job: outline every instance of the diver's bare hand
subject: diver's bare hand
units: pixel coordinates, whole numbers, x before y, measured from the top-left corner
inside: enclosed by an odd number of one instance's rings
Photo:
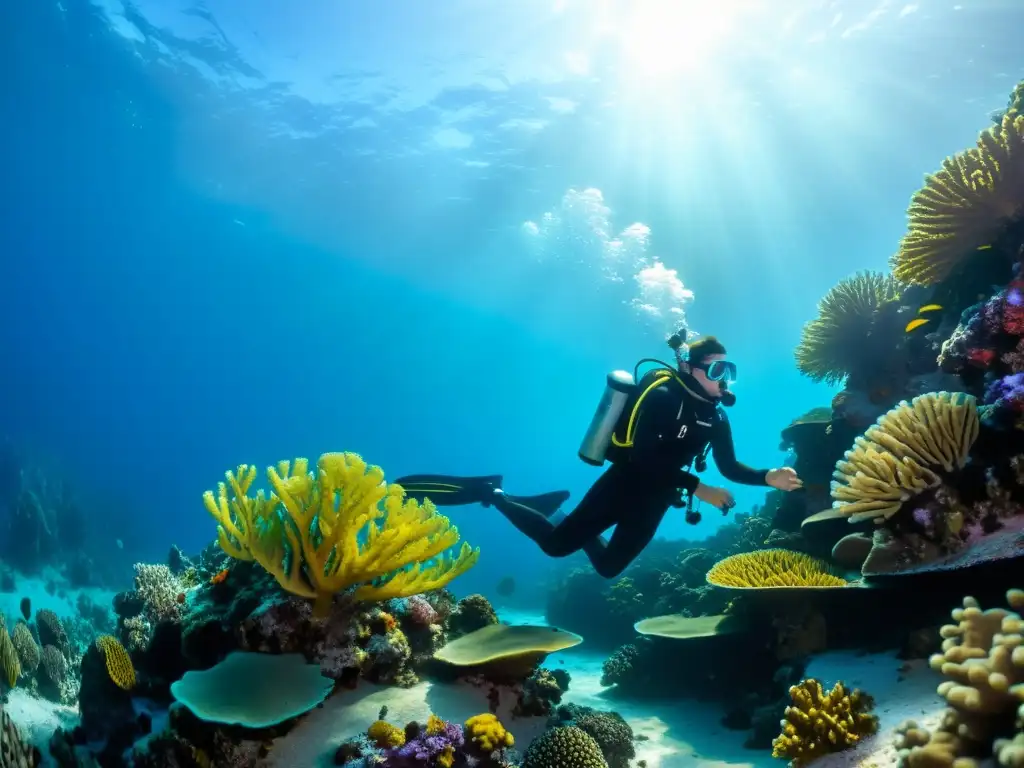
[[[702,501],[709,504],[722,511],[726,512],[735,505],[735,500],[731,493],[725,489],[700,483],[694,492],[695,497]]]
[[[804,483],[798,476],[794,469],[788,467],[784,467],[770,470],[766,475],[765,480],[768,485],[773,488],[784,491],[792,491],[802,487]]]

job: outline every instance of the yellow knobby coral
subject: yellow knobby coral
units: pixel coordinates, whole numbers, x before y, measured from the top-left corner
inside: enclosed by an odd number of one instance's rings
[[[874,734],[878,727],[878,718],[870,713],[874,703],[871,697],[858,690],[849,692],[842,682],[837,682],[829,693],[825,694],[819,681],[811,678],[789,688],[793,704],[786,708],[780,735],[773,742],[773,757],[787,759],[795,766],[803,766],[825,754],[842,751],[856,745],[862,738]]]
[[[447,745],[444,749],[437,757],[436,764],[438,768],[450,768],[454,765],[455,753],[454,747],[451,745]]]
[[[323,618],[329,611],[333,595],[356,585],[354,599],[382,601],[438,589],[471,567],[480,553],[465,543],[454,557],[446,553],[460,541],[457,529],[427,500],[422,504],[406,497],[401,486],[384,483],[383,471],[352,453],[331,453],[320,456],[315,478],[304,458],[266,469],[273,492],[248,495],[257,472],[253,466],[243,465],[226,475],[227,483],[219,483],[217,495],[208,490],[203,497],[205,506],[218,522],[218,540],[223,550],[235,559],[256,561],[276,578],[288,592],[315,600],[314,615]]]
[[[980,421],[975,398],[968,394],[941,392],[920,395],[910,402],[902,402],[882,416],[863,435],[836,465],[831,486],[833,507],[849,517],[851,523],[872,519],[880,523],[895,514],[907,499],[941,483],[940,471],[950,472],[963,467],[980,430]]]
[[[943,626],[940,631],[943,640],[941,652],[930,657],[930,666],[948,679],[939,684],[938,692],[950,706],[937,730],[931,734],[909,722],[901,730],[902,762],[909,768],[929,768],[935,766],[966,766],[975,764],[970,755],[995,753],[1003,766],[1017,765],[1018,746],[1013,743],[1012,723],[1015,712],[1024,725],[1024,614],[1024,590],[1012,589],[1006,595],[1009,608],[983,610],[973,597],[964,597],[963,607],[952,610],[953,623]]]
[[[1024,116],[1007,113],[1000,123],[981,132],[976,146],[944,160],[941,170],[926,177],[925,186],[913,195],[908,212],[908,228],[892,261],[893,275],[901,281],[932,286],[948,277],[966,259],[983,246],[989,245],[1002,234],[1006,227],[1024,213]]]
[[[125,690],[131,690],[136,684],[136,674],[130,657],[126,649],[114,636],[104,635],[97,638],[95,642],[98,650],[103,654],[108,674],[111,680],[119,687]]]
[[[514,746],[514,737],[508,732],[493,713],[482,713],[469,718],[464,725],[464,731],[467,738],[484,752],[489,754],[495,750]]]
[[[406,739],[404,730],[384,720],[377,720],[368,727],[367,734],[368,738],[380,749],[397,748],[405,744]]]
[[[869,362],[877,360],[878,351],[875,345],[866,345],[866,339],[874,331],[880,307],[899,298],[901,285],[890,276],[875,272],[863,271],[841,280],[819,301],[816,318],[804,325],[795,354],[797,366],[801,373],[814,380],[833,384],[841,382],[846,376]]]
[[[3,674],[11,688],[15,687],[17,681],[21,674],[21,666],[16,649],[5,627],[0,627],[0,670]]]
[[[804,554],[782,549],[769,549],[734,555],[719,561],[707,572],[706,581],[713,586],[744,589],[844,587],[849,583],[833,573],[827,563]]]

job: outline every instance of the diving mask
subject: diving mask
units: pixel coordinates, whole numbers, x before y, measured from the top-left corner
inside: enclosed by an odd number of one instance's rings
[[[705,363],[698,364],[690,363],[691,368],[695,368],[703,370],[710,381],[731,383],[736,381],[737,375],[737,368],[735,363],[725,360],[715,360]]]

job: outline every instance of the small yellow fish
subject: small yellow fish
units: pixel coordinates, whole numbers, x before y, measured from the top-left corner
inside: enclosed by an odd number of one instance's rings
[[[976,249],[980,251],[990,249],[994,246],[990,245],[985,245],[977,247],[979,248]]]
[[[919,318],[921,317],[911,320],[906,327],[904,331],[908,333],[928,323],[930,319],[926,318]]]
[[[936,304],[929,304],[921,307],[918,311],[919,314],[929,312],[938,311],[943,309],[942,305]]]

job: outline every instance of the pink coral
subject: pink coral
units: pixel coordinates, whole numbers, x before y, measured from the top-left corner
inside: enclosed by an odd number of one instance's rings
[[[406,608],[407,614],[411,621],[422,626],[429,626],[436,623],[440,620],[439,614],[429,602],[421,596],[417,596],[408,597]]]

